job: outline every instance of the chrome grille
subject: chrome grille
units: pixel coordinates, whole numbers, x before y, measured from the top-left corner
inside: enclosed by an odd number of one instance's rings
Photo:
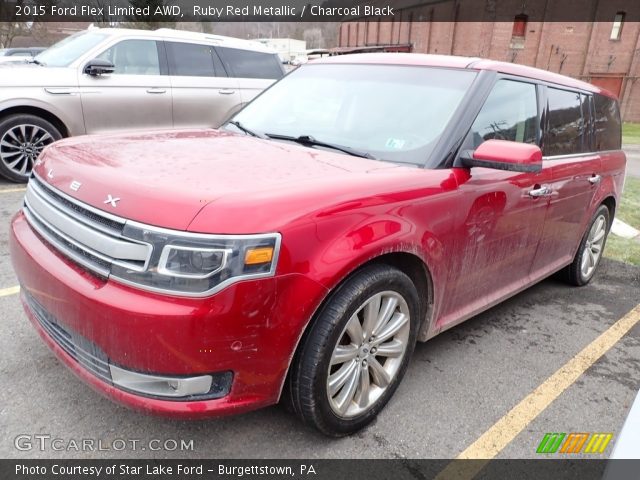
[[[109,276],[112,264],[116,264],[128,269],[139,271],[145,270],[152,252],[152,245],[126,238],[122,234],[126,221],[81,203],[46,185],[35,176],[29,182],[25,197],[24,214],[31,226],[54,248],[72,260],[99,275],[105,278]]]
[[[23,289],[25,302],[39,324],[56,343],[69,355],[90,372],[104,381],[112,384],[112,380],[107,355],[103,352],[94,344],[82,336],[67,329],[58,323],[54,316],[49,313],[35,298]]]
[[[124,220],[117,220],[100,215],[99,215],[64,197],[54,191],[44,183],[39,181],[34,176],[34,180],[39,188],[46,192],[46,194],[74,212],[87,219],[109,228],[114,232],[121,233],[124,227]]]

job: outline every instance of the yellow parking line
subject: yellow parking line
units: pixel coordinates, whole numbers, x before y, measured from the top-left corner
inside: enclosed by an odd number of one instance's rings
[[[23,188],[14,188],[4,189],[0,189],[0,194],[3,193],[9,193],[22,192],[26,191],[26,187],[21,187]]]
[[[572,358],[499,420],[466,449],[458,455],[457,459],[481,459],[486,461],[462,462],[452,462],[435,478],[440,479],[469,479],[474,477],[490,460],[496,456],[541,413],[603,355],[610,349],[632,328],[640,322],[640,304],[616,322],[580,352]]]
[[[14,287],[3,288],[5,289],[0,289],[0,297],[3,297],[17,294],[20,290],[20,286],[12,286]]]

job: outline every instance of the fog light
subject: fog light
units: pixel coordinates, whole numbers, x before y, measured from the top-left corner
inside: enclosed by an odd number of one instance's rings
[[[225,372],[209,375],[204,375],[189,377],[165,376],[144,374],[109,365],[112,381],[118,387],[141,394],[156,397],[165,397],[169,399],[194,399],[193,397],[200,399],[206,398],[210,399],[222,397],[229,393],[232,377],[231,372]]]

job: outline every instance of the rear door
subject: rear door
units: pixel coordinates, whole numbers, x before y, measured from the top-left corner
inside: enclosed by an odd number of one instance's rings
[[[165,42],[167,52],[171,85],[173,94],[173,118],[174,126],[179,128],[196,127],[218,127],[223,123],[238,109],[241,102],[240,90],[237,79],[228,76],[219,58],[212,45],[172,41]]]
[[[443,327],[450,322],[463,320],[481,308],[526,285],[529,281],[529,272],[541,237],[549,199],[544,192],[550,180],[549,172],[524,173],[474,167],[459,174],[459,208],[457,214],[456,254],[452,261],[447,289],[448,295],[444,302],[438,327]],[[539,144],[541,133],[537,86],[533,83],[506,78],[497,81],[474,122],[463,145],[463,149],[474,149],[486,140],[495,139]]]
[[[543,235],[533,268],[533,272],[542,275],[553,271],[571,262],[591,215],[593,208],[591,204],[600,181],[601,163],[600,155],[593,149],[593,121],[591,95],[576,91],[548,86],[546,90],[546,106],[547,110],[543,151],[545,168],[550,170],[552,178],[550,204]]]
[[[235,48],[223,47],[216,47],[228,73],[237,79],[240,90],[241,100],[243,105],[249,102],[276,81],[284,76],[284,70],[277,54]]]
[[[173,123],[172,118],[171,90],[161,43],[150,39],[126,39],[119,42],[109,48],[97,57],[110,61],[115,67],[115,71],[111,74],[91,76],[79,71],[79,85],[86,130],[87,134],[126,130],[171,128]]]

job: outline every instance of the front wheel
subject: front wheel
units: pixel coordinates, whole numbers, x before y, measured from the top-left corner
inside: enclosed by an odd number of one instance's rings
[[[8,116],[0,122],[0,174],[11,181],[18,182],[27,182],[37,158],[45,147],[51,143],[62,138],[61,133],[49,122],[39,117],[28,114],[18,114]]]
[[[568,282],[573,285],[580,286],[586,285],[593,277],[601,259],[608,233],[610,224],[610,215],[609,210],[605,205],[601,205],[596,212],[587,230],[584,235],[573,261],[564,271],[565,277]]]
[[[294,411],[306,422],[329,436],[341,436],[353,433],[370,423],[388,402],[403,377],[415,345],[419,321],[418,293],[411,279],[402,272],[390,266],[376,265],[361,270],[343,284],[323,308],[303,341],[292,367],[289,389],[290,398]]]

